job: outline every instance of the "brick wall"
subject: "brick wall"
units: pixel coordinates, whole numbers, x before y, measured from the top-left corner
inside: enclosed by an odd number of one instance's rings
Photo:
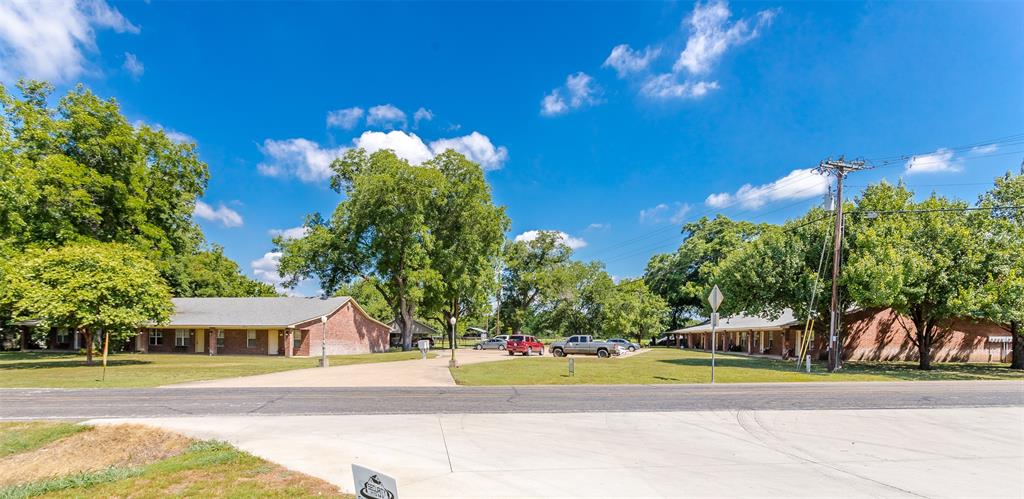
[[[905,317],[901,320],[893,310],[882,310],[860,311],[846,317],[844,330],[845,336],[843,358],[851,360],[918,360],[918,350],[911,339],[914,331],[914,324]],[[940,334],[932,346],[931,354],[933,362],[1005,362],[1009,360],[1004,354],[1007,347],[987,341],[989,336],[1008,336],[1009,332],[994,323],[983,323],[964,320],[955,320],[948,327],[940,328]]]
[[[353,302],[349,301],[327,319],[327,354],[334,355],[355,354],[387,351],[390,329],[366,316]],[[295,355],[319,355],[321,351],[322,327],[318,319],[298,325],[298,329],[304,333],[301,347],[295,351]]]

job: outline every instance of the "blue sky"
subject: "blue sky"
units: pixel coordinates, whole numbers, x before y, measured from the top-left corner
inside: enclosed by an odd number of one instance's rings
[[[330,213],[341,198],[327,187],[324,167],[347,146],[388,147],[415,161],[446,147],[457,147],[484,165],[497,202],[508,207],[512,238],[540,229],[563,231],[581,260],[602,259],[615,277],[638,276],[653,253],[673,250],[681,240],[680,223],[716,213],[757,221],[781,222],[820,202],[828,181],[804,171],[828,156],[865,157],[882,167],[850,178],[852,191],[878,179],[904,180],[923,195],[933,191],[972,200],[999,174],[1021,165],[1022,141],[985,142],[1024,132],[1024,37],[1020,30],[1024,3],[659,2],[625,3],[358,3],[108,2],[96,0],[63,5],[0,2],[0,79],[8,83],[23,75],[51,79],[62,91],[80,80],[103,96],[116,96],[130,120],[155,124],[195,141],[211,172],[210,186],[196,214],[209,240],[219,244],[251,275],[274,282],[271,234],[299,226],[307,212]],[[316,293],[316,285],[306,284],[300,292]]]

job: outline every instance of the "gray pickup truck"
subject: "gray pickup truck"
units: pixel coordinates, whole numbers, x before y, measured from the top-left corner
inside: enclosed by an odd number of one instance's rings
[[[597,340],[589,335],[577,335],[569,337],[567,340],[553,343],[550,347],[551,353],[556,357],[562,357],[569,354],[595,355],[601,358],[606,358],[612,355],[620,355],[621,351],[619,345],[601,340]]]

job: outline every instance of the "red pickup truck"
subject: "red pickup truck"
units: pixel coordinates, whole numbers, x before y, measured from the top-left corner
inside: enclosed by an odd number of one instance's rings
[[[506,350],[510,356],[519,353],[528,356],[535,354],[544,355],[544,344],[532,336],[522,335],[511,335],[507,341]]]

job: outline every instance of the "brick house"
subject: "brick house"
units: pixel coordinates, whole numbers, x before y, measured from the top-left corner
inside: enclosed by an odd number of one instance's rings
[[[299,356],[319,355],[325,331],[327,355],[336,355],[383,352],[388,350],[389,327],[367,315],[354,299],[349,297],[317,298],[287,297],[254,297],[250,298],[173,298],[175,312],[167,325],[142,328],[134,343],[136,352],[186,353],[214,355],[219,354],[237,354]]]
[[[894,361],[918,361],[918,350],[913,341],[913,323],[889,309],[879,310],[862,309],[847,313],[843,319],[843,338],[842,357],[846,360]],[[720,319],[717,329],[717,350],[759,355],[781,356],[785,353],[793,356],[804,332],[804,322],[796,319],[788,308],[776,320],[740,315]],[[1012,359],[1009,331],[995,323],[964,320],[956,320],[941,329],[940,335],[932,348],[933,362],[1008,362]],[[705,323],[668,332],[678,346],[707,350],[711,349],[710,323]],[[827,354],[827,334],[816,334],[809,350],[810,356],[821,359]]]

